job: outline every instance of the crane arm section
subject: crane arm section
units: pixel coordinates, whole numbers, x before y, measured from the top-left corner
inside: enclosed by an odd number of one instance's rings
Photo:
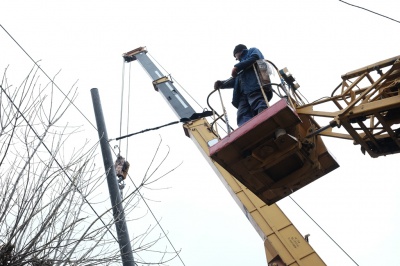
[[[147,51],[144,47],[140,47],[127,53],[123,54],[123,56],[126,62],[134,61],[134,60],[138,61],[147,72],[153,81],[153,85],[156,91],[160,92],[171,108],[182,122],[188,121],[202,117],[211,115],[211,112],[196,113],[195,111],[175,87],[172,82],[168,77],[164,75],[150,59],[147,55]]]

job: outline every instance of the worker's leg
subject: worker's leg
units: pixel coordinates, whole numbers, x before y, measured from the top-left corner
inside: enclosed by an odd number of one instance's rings
[[[247,95],[249,96],[247,98],[247,99],[251,109],[253,117],[259,113],[264,110],[268,107],[266,103],[263,95],[261,91],[259,90],[257,90]]]
[[[252,113],[251,107],[250,106],[248,102],[247,95],[243,94],[242,94],[238,105],[237,114],[237,124],[239,127],[249,120],[254,116]]]

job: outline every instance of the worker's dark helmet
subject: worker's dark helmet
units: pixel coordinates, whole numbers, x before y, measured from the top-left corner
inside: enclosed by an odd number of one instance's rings
[[[233,53],[233,56],[235,56],[235,54],[240,52],[247,48],[246,46],[242,44],[237,44],[239,45],[235,46]]]

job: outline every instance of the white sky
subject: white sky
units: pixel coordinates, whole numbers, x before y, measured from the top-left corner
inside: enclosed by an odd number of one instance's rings
[[[149,52],[194,98],[202,107],[206,107],[206,98],[215,80],[228,78],[234,62],[232,51],[236,44],[241,43],[259,48],[265,56],[280,68],[287,67],[300,83],[302,94],[312,101],[328,95],[340,83],[342,74],[375,62],[399,55],[400,24],[338,1],[253,1],[169,1],[165,0],[129,1],[26,1],[14,0],[1,2],[1,24],[34,60],[41,60],[41,65],[48,75],[53,76],[62,69],[55,82],[66,92],[78,79],[79,95],[75,105],[95,124],[90,92],[91,88],[98,87],[110,138],[118,137],[120,128],[120,106],[122,79],[122,53],[146,45]],[[129,148],[128,160],[131,164],[130,174],[136,181],[143,175],[162,134],[164,152],[168,145],[171,151],[166,168],[171,168],[183,162],[179,169],[164,179],[159,187],[169,186],[168,190],[146,192],[153,200],[149,204],[177,249],[182,249],[181,256],[185,265],[266,265],[263,242],[198,152],[195,146],[184,134],[180,124],[134,137],[121,145],[122,152]],[[400,199],[398,195],[398,155],[375,159],[362,155],[358,147],[346,140],[324,139],[328,148],[338,160],[340,168],[297,192],[291,195],[325,231],[360,265],[394,265],[398,262],[400,246]],[[123,130],[130,133],[178,120],[173,112],[154,90],[150,79],[137,63],[133,63],[131,71],[131,91],[129,129],[125,123]],[[354,265],[290,199],[283,199],[278,204],[303,235],[311,233],[310,243],[327,265]],[[18,84],[21,78],[32,65],[29,59],[4,31],[0,29],[0,66],[2,70],[9,64],[9,80]],[[359,5],[398,20],[398,1],[372,1],[350,0],[352,4]],[[231,121],[235,121],[235,111],[230,105],[231,91],[224,91],[223,95]],[[97,140],[97,132],[88,125],[84,134],[87,139]],[[71,114],[70,120],[79,124],[86,123],[75,109]],[[138,233],[139,224],[129,224],[131,238]],[[197,111],[202,110],[196,103],[190,102]],[[178,259],[169,265],[183,265]]]

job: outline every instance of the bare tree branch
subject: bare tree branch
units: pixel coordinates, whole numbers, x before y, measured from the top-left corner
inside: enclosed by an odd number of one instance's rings
[[[0,250],[0,266],[29,265],[33,266],[70,265],[120,265],[121,259],[119,247],[113,232],[114,221],[109,201],[101,191],[104,181],[104,173],[96,166],[98,142],[93,143],[80,137],[83,128],[71,124],[65,117],[77,96],[76,82],[66,94],[59,95],[54,80],[60,73],[55,74],[53,79],[44,86],[40,85],[39,67],[35,65],[18,87],[9,86],[5,70],[0,86]],[[157,234],[158,220],[155,226],[150,225],[142,232],[137,232],[132,240],[132,246],[137,265],[153,264],[164,265],[178,256],[176,252],[170,252],[167,247],[158,248],[161,240],[168,237],[164,234]],[[179,165],[156,177],[156,175],[169,155],[169,150],[158,163],[157,156],[161,144],[161,140],[140,185],[127,193],[123,200],[124,207],[128,216],[145,200],[139,192],[144,188],[149,189],[158,181],[175,170]],[[129,221],[140,221],[149,211],[144,214],[138,214]],[[154,169],[149,173],[154,164]],[[79,144],[75,143],[78,138]]]

